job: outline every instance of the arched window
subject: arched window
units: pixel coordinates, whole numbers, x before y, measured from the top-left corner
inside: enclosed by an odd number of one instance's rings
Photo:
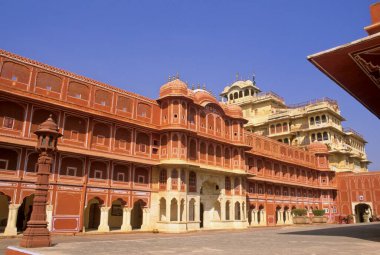
[[[230,149],[229,148],[225,148],[225,154],[224,152],[225,159],[224,163],[225,167],[230,167],[230,163],[231,159]]]
[[[0,170],[17,170],[18,166],[19,157],[19,153],[16,151],[11,149],[5,148],[0,148]],[[36,157],[36,161],[39,154],[35,153]],[[34,172],[35,168],[33,168],[33,170]]]
[[[216,162],[217,164],[221,164],[222,158],[222,150],[220,146],[218,144],[216,147]]]
[[[147,168],[143,167],[137,167],[135,170],[134,182],[136,183],[143,184],[148,184],[149,182],[149,170]]]
[[[220,117],[217,117],[216,120],[216,133],[219,134],[221,133],[222,127],[222,121]]]
[[[189,176],[189,191],[192,192],[196,192],[196,173],[194,171],[190,171]]]
[[[150,140],[148,135],[144,133],[138,133],[137,136],[136,141],[137,147],[137,151],[141,153],[147,153],[150,151],[148,151],[150,143],[149,140]]]
[[[317,139],[318,141],[322,141],[322,134],[321,133],[317,133]]]
[[[123,128],[117,128],[115,135],[115,148],[117,149],[126,151],[128,153],[130,152],[131,142],[132,135],[130,130]]]
[[[313,143],[316,139],[316,135],[313,133],[311,136],[311,140]]]
[[[247,88],[244,92],[244,96],[249,96],[249,90]]]
[[[315,123],[318,124],[322,123],[321,122],[320,119],[320,116],[317,116],[315,119]]]
[[[276,133],[275,127],[276,126],[272,125],[270,127],[270,134],[272,134]]]
[[[143,103],[138,103],[137,110],[137,115],[141,117],[147,118],[151,118],[151,106],[147,104]]]
[[[280,124],[276,124],[276,133],[281,133],[282,131],[282,125]]]
[[[321,120],[322,118],[322,123],[326,123],[327,121],[326,115],[322,115]]]
[[[239,96],[237,91],[236,93],[235,91],[234,95],[234,99],[238,99]]]
[[[68,88],[68,96],[79,99],[86,100],[86,102],[89,98],[89,96],[90,90],[88,86],[84,84],[76,82],[70,82]]]
[[[204,111],[200,112],[200,127],[202,128],[206,128],[206,116],[204,112],[202,112]]]
[[[190,160],[196,160],[197,158],[197,153],[196,142],[193,138],[190,142],[190,153],[189,151]]]
[[[18,131],[22,131],[22,130],[24,123],[25,109],[20,105],[16,103],[8,101],[0,101],[0,128],[3,128],[9,130]],[[45,121],[47,117],[48,116],[45,116]]]
[[[117,103],[117,109],[120,111],[128,113],[132,113],[133,109],[133,103],[132,99],[122,96],[118,96]]]
[[[162,156],[167,155],[167,135],[162,135],[161,140],[161,144],[160,149],[161,147],[161,154]]]
[[[213,164],[214,162],[214,155],[215,157],[214,150],[214,146],[211,144],[209,144],[208,149],[208,160],[209,164]]]
[[[323,132],[323,140],[329,140],[328,133],[327,132]]]
[[[6,61],[3,65],[1,72],[1,77],[14,81],[15,81],[27,84],[29,83],[30,73],[30,69],[22,65]]]
[[[288,124],[287,123],[283,123],[283,132],[287,132],[288,130]]]
[[[95,103],[100,105],[109,107],[111,104],[111,100],[112,96],[111,93],[108,92],[103,90],[96,90],[95,95]]]
[[[195,120],[196,112],[194,108],[190,108],[190,110],[188,116],[188,120],[191,125],[194,125],[195,124]]]
[[[159,183],[161,184],[165,184],[166,186],[167,178],[167,170],[165,169],[161,169],[159,177]]]
[[[162,105],[162,123],[167,123],[168,121],[168,105],[165,101]]]
[[[37,73],[36,86],[37,87],[44,89],[48,91],[52,91],[58,93],[62,92],[61,91],[61,89],[62,79],[59,77],[48,73],[42,72]]]
[[[314,125],[314,117],[311,117],[310,120],[310,125]]]
[[[239,98],[242,98],[243,96],[243,92],[241,91],[239,91]]]
[[[206,145],[203,141],[200,145],[200,159],[202,160],[206,160]]]
[[[289,139],[287,138],[285,138],[284,141],[285,144],[289,144]]]
[[[208,132],[213,133],[215,128],[214,127],[214,116],[212,114],[208,114],[207,117]]]

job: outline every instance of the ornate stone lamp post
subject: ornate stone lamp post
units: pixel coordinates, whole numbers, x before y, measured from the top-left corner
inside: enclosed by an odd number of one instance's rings
[[[46,247],[51,246],[50,232],[47,228],[46,213],[46,208],[49,185],[49,178],[52,161],[52,154],[57,150],[57,140],[61,136],[57,125],[52,118],[51,114],[48,119],[39,126],[35,133],[38,137],[38,141],[36,149],[39,152],[37,177],[36,184],[35,194],[33,202],[33,207],[31,217],[27,224],[27,229],[24,231],[20,246],[29,248],[34,247]]]

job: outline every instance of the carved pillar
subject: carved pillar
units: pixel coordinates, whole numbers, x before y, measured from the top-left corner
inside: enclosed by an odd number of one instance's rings
[[[123,218],[122,222],[121,231],[130,231],[132,230],[131,223],[131,208],[125,207],[123,209]]]
[[[220,202],[221,208],[221,221],[227,220],[226,219],[226,212],[225,208],[226,210],[225,202],[222,198]]]
[[[99,232],[109,232],[110,228],[109,230],[108,220],[109,212],[110,207],[101,207],[100,223],[98,229]]]
[[[47,227],[50,232],[52,229],[52,217],[53,209],[53,205],[47,205],[46,210],[46,215],[47,225],[48,223]]]
[[[27,229],[23,232],[23,237],[20,243],[20,246],[29,248],[34,247],[47,247],[51,246],[51,242],[50,233],[47,228],[46,213],[46,208],[49,185],[49,179],[50,171],[52,160],[51,156],[46,152],[41,152],[38,159],[38,168],[36,185],[35,194],[33,201],[33,208],[30,220],[27,224]]]
[[[171,203],[170,199],[166,199],[166,221],[170,221],[171,211]]]
[[[16,224],[17,222],[17,218],[18,210],[20,206],[20,204],[10,204],[9,207],[8,219],[7,220],[7,225],[4,232],[4,235],[7,236],[17,235],[17,228]]]
[[[150,212],[149,208],[143,208],[143,220],[141,228],[141,230],[149,230],[150,228],[150,224],[149,226],[150,222],[149,220],[150,216]]]

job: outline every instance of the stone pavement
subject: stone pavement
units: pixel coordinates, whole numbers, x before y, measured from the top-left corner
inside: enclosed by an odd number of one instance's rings
[[[292,226],[271,228],[263,228],[242,230],[204,231],[180,234],[161,234],[143,233],[96,235],[68,236],[53,236],[54,247],[31,249],[29,250],[39,254],[53,255],[79,254],[83,255],[112,254],[223,254],[236,255],[241,254],[280,255],[289,255],[308,254],[312,255],[327,254],[341,255],[350,254],[380,254],[380,223],[371,223],[367,224],[345,225]],[[18,244],[19,239],[0,239],[0,254],[4,254],[5,246]]]

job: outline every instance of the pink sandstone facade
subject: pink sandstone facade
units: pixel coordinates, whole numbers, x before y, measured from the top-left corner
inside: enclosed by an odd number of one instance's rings
[[[218,102],[209,92],[201,89],[191,90],[178,77],[161,86],[158,99],[154,100],[4,51],[0,51],[0,226],[5,235],[13,235],[24,230],[30,213],[36,177],[36,163],[38,155],[35,151],[36,137],[33,133],[39,124],[52,114],[63,136],[58,140],[58,151],[54,156],[51,174],[47,210],[48,227],[52,232],[109,231],[130,231],[134,229],[169,231],[177,232],[197,229],[240,228],[258,226],[292,224],[291,208],[325,209],[329,222],[333,222],[341,209],[345,213],[350,213],[343,204],[338,206],[337,201],[347,202],[343,194],[338,201],[336,173],[328,169],[328,151],[325,145],[315,143],[303,150],[261,136],[246,132],[243,127],[246,122],[239,107]]]

